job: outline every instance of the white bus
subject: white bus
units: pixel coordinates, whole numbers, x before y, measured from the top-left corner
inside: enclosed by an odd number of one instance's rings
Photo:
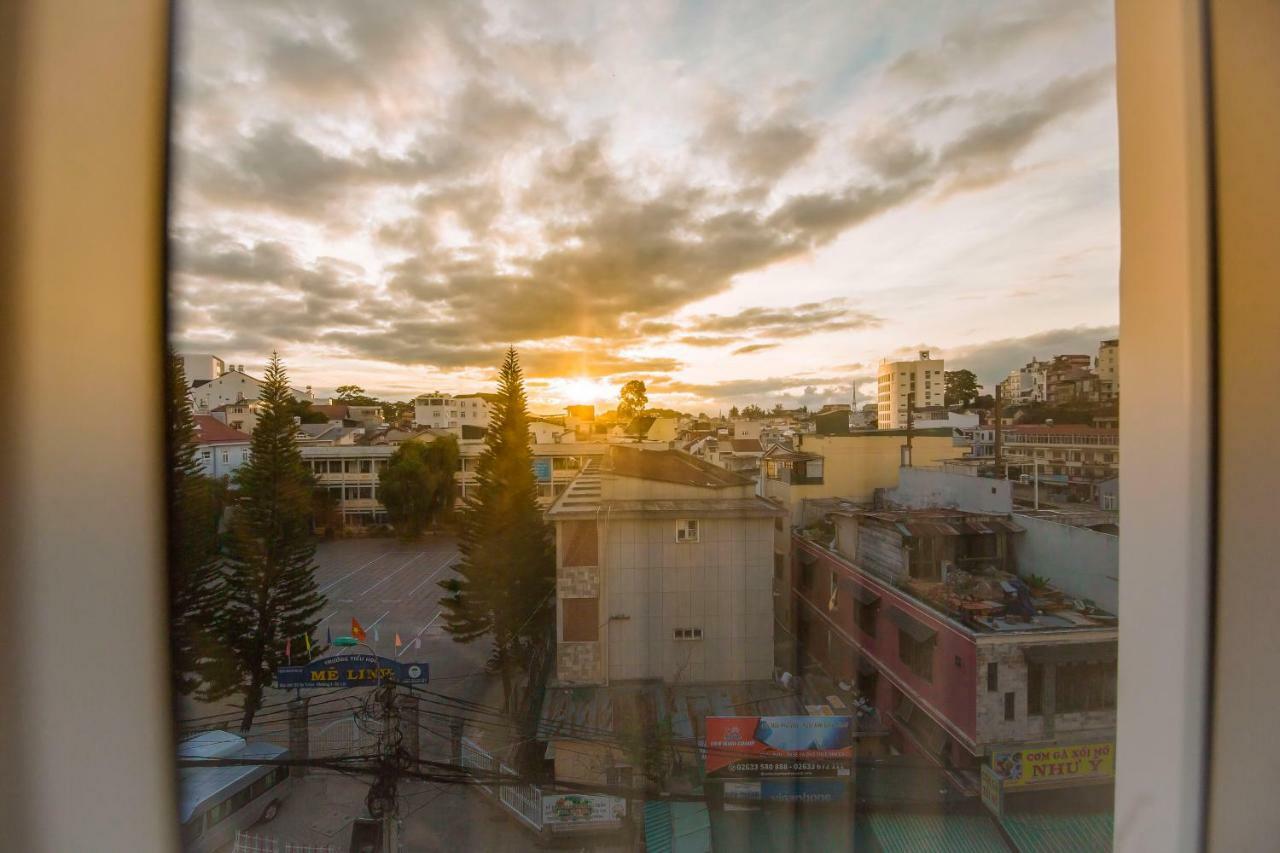
[[[180,818],[183,849],[188,853],[213,853],[233,842],[237,832],[260,822],[274,819],[290,787],[288,766],[251,764],[180,768]],[[226,731],[211,731],[183,740],[178,747],[178,758],[222,758],[279,760],[289,757],[288,749],[267,743],[247,743],[244,738]]]

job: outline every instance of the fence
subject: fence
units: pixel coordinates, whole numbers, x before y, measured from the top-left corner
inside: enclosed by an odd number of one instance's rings
[[[331,845],[311,845],[299,844],[287,841],[283,843],[273,837],[252,835],[238,830],[232,853],[336,853],[336,848]]]
[[[481,778],[475,783],[524,825],[540,833],[553,833],[608,830],[622,827],[626,812],[626,800],[618,797],[595,795],[560,795],[553,792],[543,792],[540,787],[531,783],[516,783],[517,772],[470,740],[462,738],[460,762],[464,768],[477,771]],[[495,775],[512,777],[512,783],[493,784],[489,781]],[[563,807],[567,799],[572,801],[567,809]]]

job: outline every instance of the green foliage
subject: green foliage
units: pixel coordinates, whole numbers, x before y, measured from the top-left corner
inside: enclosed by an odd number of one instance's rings
[[[948,406],[973,406],[977,401],[981,387],[977,382],[977,377],[972,371],[965,369],[953,371],[946,371],[944,376],[945,380],[944,404]]]
[[[673,745],[674,741],[671,719],[660,719],[651,725],[644,725],[633,719],[627,719],[624,724],[618,738],[628,764],[639,772],[647,791],[654,793],[665,792],[674,761]]]
[[[168,444],[170,493],[173,509],[169,557],[170,577],[170,656],[172,689],[176,695],[188,695],[200,688],[206,679],[209,662],[219,655],[211,629],[220,601],[220,582],[217,561],[217,528],[225,491],[222,483],[207,477],[197,459],[197,436],[181,359],[171,353],[168,360]]]
[[[314,410],[311,401],[305,400],[296,400],[290,397],[285,400],[284,405],[288,412],[289,416],[298,418],[300,423],[309,424],[328,423],[328,416],[322,412]]]
[[[768,412],[761,407],[755,404],[751,404],[742,409],[741,416],[750,419],[762,419],[768,417]]]
[[[740,417],[740,412],[738,406],[732,406],[729,412],[729,418],[736,418]]]
[[[382,415],[384,420],[389,424],[394,425],[402,421],[407,421],[412,419],[415,407],[412,401],[393,402],[388,401],[381,403]]]
[[[411,538],[418,536],[453,508],[458,487],[454,476],[459,464],[459,448],[454,436],[442,436],[429,443],[410,441],[400,446],[391,457],[386,468],[379,477],[379,491],[391,522],[402,537]]]
[[[363,406],[369,406],[382,405],[381,401],[368,395],[362,387],[352,384],[339,386],[335,389],[336,399],[340,402],[348,405]]]
[[[494,647],[487,667],[502,676],[506,706],[510,709],[514,674],[526,665],[534,645],[544,639],[554,619],[555,568],[553,539],[537,501],[537,484],[533,473],[526,398],[517,352],[510,348],[500,371],[498,396],[491,404],[491,419],[485,438],[485,448],[478,460],[474,489],[469,492],[461,518],[459,578],[440,583],[447,593],[441,600],[446,611],[445,628],[457,642],[468,643],[487,637]]]
[[[325,598],[318,591],[314,576],[314,542],[311,532],[314,480],[304,465],[298,448],[286,373],[277,354],[273,353],[260,396],[261,410],[251,445],[251,459],[235,473],[240,498],[231,522],[223,603],[217,626],[229,654],[212,694],[224,696],[239,692],[243,698],[242,729],[248,730],[278,667],[283,664],[286,639],[297,643],[314,632]]]
[[[644,382],[640,380],[630,380],[622,386],[620,393],[618,409],[618,418],[629,419],[644,412],[648,402],[647,390]]]

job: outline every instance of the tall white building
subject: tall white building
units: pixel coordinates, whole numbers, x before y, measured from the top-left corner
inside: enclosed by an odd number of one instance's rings
[[[1047,390],[1047,370],[1049,363],[1033,359],[1023,367],[1010,372],[1007,378],[1000,383],[1004,403],[1044,402],[1048,399]]]
[[[1112,400],[1119,396],[1119,339],[1108,339],[1100,343],[1096,364],[1096,370],[1099,382],[1099,396],[1101,400]]]
[[[182,361],[184,374],[188,387],[198,381],[206,382],[215,379],[227,371],[224,361],[220,358],[211,354],[197,353],[182,353],[178,356]]]
[[[192,384],[191,397],[194,412],[198,414],[207,414],[218,407],[242,401],[253,401],[258,399],[265,383],[245,373],[243,365],[233,365],[223,373],[210,381],[197,380]],[[304,390],[289,388],[295,400],[312,400],[313,396],[310,386]]]
[[[945,401],[945,361],[941,359],[931,359],[929,350],[919,351],[919,359],[914,361],[881,361],[878,374],[877,423],[878,429],[901,429],[906,427],[909,401],[914,394],[914,408],[943,405]]]

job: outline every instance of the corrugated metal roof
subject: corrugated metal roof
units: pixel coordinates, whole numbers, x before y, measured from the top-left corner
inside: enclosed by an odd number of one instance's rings
[[[887,853],[918,853],[922,851],[947,851],[951,853],[985,853],[991,851],[1005,853],[1010,849],[992,820],[981,814],[931,814],[915,812],[876,812],[863,812],[855,820],[860,829],[874,837],[874,844],[868,844],[866,848],[883,850]]]
[[[1114,814],[1107,812],[1073,814],[1051,813],[1020,813],[1006,814],[1002,825],[1020,853],[1077,853],[1081,851],[1109,851],[1113,850]]]

